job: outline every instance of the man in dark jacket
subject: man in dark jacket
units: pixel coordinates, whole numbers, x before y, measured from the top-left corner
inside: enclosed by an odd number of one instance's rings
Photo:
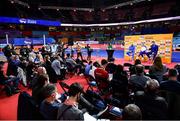
[[[158,96],[157,93],[159,86],[159,84],[157,80],[148,80],[145,87],[145,92],[143,91],[139,91],[135,93],[135,101],[136,105],[140,107],[141,110],[143,115],[143,119],[146,120],[162,120],[167,119],[168,106],[166,100],[162,97]]]
[[[59,110],[58,109],[58,114],[57,119],[60,120],[58,119],[63,120],[84,120],[83,112],[82,111],[78,109],[78,102],[80,98],[80,96],[83,90],[82,86],[78,83],[75,83],[71,84],[69,89],[68,91],[69,97],[65,102],[61,104]]]
[[[131,76],[129,80],[129,82],[135,89],[136,90],[143,90],[146,84],[146,82],[151,78],[144,75],[144,66],[140,64],[139,64],[137,65],[136,65],[135,69],[136,67],[136,74],[132,75]]]
[[[180,94],[180,83],[178,80],[177,82],[178,75],[179,75],[177,70],[175,69],[170,69],[168,73],[168,78],[170,78],[166,81],[161,82],[160,84],[160,88],[163,90],[164,90],[177,93]]]

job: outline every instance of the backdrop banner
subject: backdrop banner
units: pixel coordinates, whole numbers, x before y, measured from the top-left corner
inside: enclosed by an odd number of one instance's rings
[[[129,47],[133,44],[135,47],[135,51],[134,55],[135,59],[140,57],[138,57],[138,56],[141,51],[142,51],[142,48],[143,42],[147,49],[147,53],[148,52],[152,44],[152,41],[155,41],[156,45],[158,45],[159,49],[158,48],[158,53],[157,55],[161,57],[164,64],[165,63],[171,63],[172,51],[172,46],[173,34],[154,34],[152,35],[139,35],[129,36],[125,36],[125,40],[124,43],[125,41],[124,52],[124,58],[125,60],[129,60],[130,57],[127,54],[128,50],[129,52]]]

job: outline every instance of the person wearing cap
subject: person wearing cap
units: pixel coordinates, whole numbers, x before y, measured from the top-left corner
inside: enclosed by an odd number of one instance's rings
[[[78,83],[75,83],[71,84],[68,91],[69,97],[65,102],[61,104],[58,110],[58,112],[57,119],[60,120],[84,120],[83,112],[79,109],[78,108],[78,103],[80,99],[80,96],[83,91],[83,87]]]
[[[56,120],[57,116],[57,113],[60,106],[61,102],[60,103],[57,99],[57,89],[55,85],[53,84],[49,84],[45,86],[43,90],[43,93],[42,93],[45,98],[42,102],[40,106],[40,112],[44,119],[47,120]]]

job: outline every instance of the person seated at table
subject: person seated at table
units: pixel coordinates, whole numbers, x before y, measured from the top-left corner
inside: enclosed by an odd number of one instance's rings
[[[149,56],[153,56],[152,60],[153,59],[154,60],[157,55],[159,47],[160,46],[156,45],[155,41],[152,41],[152,44],[149,50],[151,51],[146,53],[148,54],[147,55],[150,60],[151,57]]]
[[[134,60],[135,49],[135,45],[131,44],[131,46],[129,46],[128,51],[126,54],[130,57],[132,57],[132,60]]]

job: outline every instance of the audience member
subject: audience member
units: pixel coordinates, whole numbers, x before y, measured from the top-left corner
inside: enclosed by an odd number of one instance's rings
[[[135,70],[136,66],[136,65],[141,64],[141,60],[140,59],[136,59],[134,62],[134,65],[130,66],[129,71],[130,71],[130,75],[136,74],[136,68]]]
[[[165,81],[162,81],[160,84],[161,91],[162,90],[166,90],[172,92],[174,92],[180,94],[180,82],[178,81],[177,80],[179,74],[177,70],[175,69],[170,69],[168,73],[168,77],[169,79]]]
[[[69,89],[68,91],[69,97],[65,102],[61,104],[59,108],[58,113],[57,119],[60,120],[84,120],[83,113],[82,111],[78,109],[78,102],[80,98],[80,96],[83,91],[83,87],[78,83],[74,83],[72,84],[71,84]]]
[[[57,89],[55,85],[51,84],[47,84],[44,88],[42,92],[45,99],[42,102],[40,106],[40,112],[46,121],[47,120],[56,120],[57,118],[57,113],[61,103],[58,101],[57,100]]]
[[[109,74],[113,74],[115,72],[116,68],[116,64],[114,64],[115,59],[113,58],[111,58],[110,57],[109,62],[106,67],[105,69]]]
[[[40,66],[41,67],[36,67],[36,69],[34,71],[32,77],[33,75],[33,78],[30,83],[30,86],[33,88],[36,84],[37,82],[38,84],[38,80],[39,76],[45,74],[46,76],[47,72],[46,69],[44,67]],[[48,80],[49,82],[49,77]],[[48,76],[47,75],[47,77],[48,77]]]
[[[163,120],[167,119],[168,111],[168,106],[166,100],[162,97],[158,96],[159,82],[157,80],[151,79],[153,80],[148,80],[145,87],[145,92],[143,91],[137,91],[135,94],[135,102],[140,108],[142,112],[143,116],[143,120]]]
[[[89,70],[89,75],[91,75],[95,80],[94,71],[101,66],[100,65],[97,61],[95,62],[94,62],[92,67],[90,71]]]
[[[135,90],[143,90],[146,84],[146,82],[151,78],[144,75],[144,66],[140,64],[139,64],[137,65],[136,66],[136,74],[132,75],[129,80],[129,82],[132,86],[136,88]]]
[[[122,114],[123,116],[123,120],[142,120],[142,116],[140,108],[134,104],[131,104],[127,105],[124,109]]]
[[[87,75],[89,75],[89,73],[92,68],[92,61],[88,61],[90,62],[86,65],[84,74]]]
[[[53,83],[56,83],[57,81],[56,73],[52,67],[51,65],[52,65],[50,58],[50,56],[49,55],[45,55],[44,60],[44,64],[43,65],[45,68],[49,77],[49,81]]]
[[[32,96],[36,102],[37,103],[39,104],[45,99],[43,95],[43,91],[44,87],[48,84],[48,76],[44,74],[39,76],[38,76],[36,85],[32,88]]]
[[[101,62],[102,69],[103,67],[105,69],[108,63],[109,62],[105,59],[102,59]]]
[[[3,65],[1,65],[0,68],[0,84],[6,85],[7,83],[8,87],[9,85],[11,89],[9,89],[13,92],[11,93],[15,93],[19,92],[18,83],[19,85],[19,78],[11,75],[12,76],[6,76],[4,73],[3,69]]]
[[[127,94],[128,88],[128,78],[127,71],[126,73],[123,69],[123,66],[121,65],[117,65],[116,70],[115,68],[115,73],[113,75],[113,79],[111,81],[112,88],[113,92],[113,94],[115,97],[119,97],[123,94]]]
[[[161,57],[156,57],[152,66],[151,65],[149,69],[149,73],[151,77],[151,78],[155,78],[156,79],[160,82],[163,80],[163,76],[167,71],[166,65],[165,67],[162,63]]]
[[[55,56],[55,60],[51,63],[53,64],[51,65],[55,72],[57,77],[60,77],[61,75],[61,68],[60,57],[59,56]]]

